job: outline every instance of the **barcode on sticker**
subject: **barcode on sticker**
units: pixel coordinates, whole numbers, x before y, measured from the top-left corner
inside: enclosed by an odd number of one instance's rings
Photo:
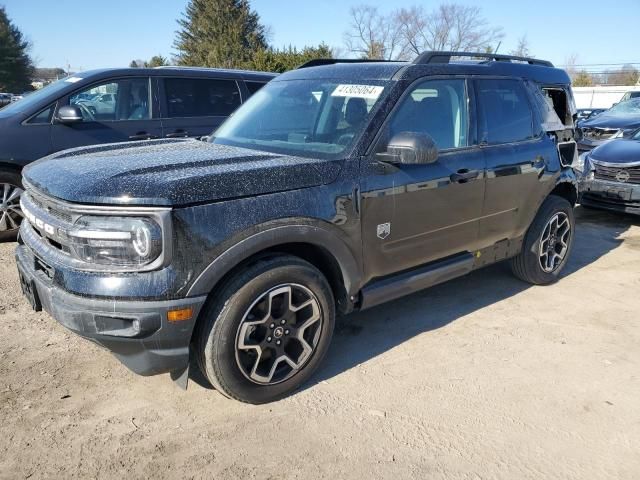
[[[359,85],[339,84],[332,93],[331,96],[336,97],[352,97],[368,99],[377,99],[385,88],[381,86],[363,85]]]

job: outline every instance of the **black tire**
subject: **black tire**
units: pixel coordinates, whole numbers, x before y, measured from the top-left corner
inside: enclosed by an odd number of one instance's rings
[[[203,311],[195,334],[194,343],[199,366],[202,372],[216,389],[226,396],[246,403],[259,404],[274,401],[286,396],[298,388],[310,378],[325,356],[332,338],[335,322],[335,305],[331,288],[322,273],[311,264],[297,257],[282,255],[258,260],[230,278],[218,291],[214,292],[215,299],[209,302]],[[279,358],[285,348],[285,342],[299,350],[303,345],[294,335],[298,313],[289,310],[281,315],[293,315],[293,319],[283,326],[292,325],[290,338],[280,337],[279,352],[273,343],[265,344],[268,334],[279,329],[282,336],[284,330],[277,327],[273,330],[273,319],[283,318],[273,314],[273,305],[278,297],[273,295],[288,285],[292,285],[288,295],[309,295],[311,318],[320,315],[319,325],[312,324],[307,329],[315,328],[313,340],[305,344],[310,346],[314,342],[314,348],[299,363],[299,370],[284,362],[272,362],[281,370],[290,375],[275,383],[276,376],[270,368],[273,383],[259,383],[248,376],[256,374],[255,369],[263,355],[263,350],[251,353],[250,349],[239,347],[241,337],[245,339],[247,330],[255,333],[264,347],[265,357],[269,359]],[[246,323],[252,324],[256,316],[250,316],[253,309],[267,303],[271,306],[265,317],[270,319],[256,327],[242,327]],[[253,370],[245,367],[252,354],[257,358]],[[270,299],[264,303],[258,301],[266,296]],[[300,335],[307,334],[300,329]],[[286,302],[279,300],[282,306]],[[269,339],[275,340],[275,335]]]
[[[575,219],[572,205],[564,198],[551,194],[543,203],[528,230],[525,236],[521,252],[515,257],[511,259],[511,267],[514,275],[526,282],[537,285],[547,285],[557,281],[571,254],[575,230]],[[542,249],[542,236],[546,234],[549,223],[556,215],[563,220],[566,218],[569,230],[568,239],[565,239],[566,249],[562,258],[557,261],[557,265],[553,266],[551,271],[545,269],[542,264],[547,263],[549,252],[547,248]],[[562,250],[559,243],[554,243],[558,249]],[[541,256],[541,251],[545,251],[547,256]],[[557,253],[557,250],[552,250],[552,254]],[[552,238],[558,238],[554,234]]]
[[[22,218],[21,213],[17,214],[14,208],[19,201],[19,197],[11,202],[3,203],[5,192],[5,185],[9,188],[22,190],[23,188],[20,174],[14,171],[0,170],[0,223],[0,242],[12,241],[16,240],[19,228],[10,228],[13,226],[12,221],[18,226]],[[10,211],[7,207],[11,207]]]

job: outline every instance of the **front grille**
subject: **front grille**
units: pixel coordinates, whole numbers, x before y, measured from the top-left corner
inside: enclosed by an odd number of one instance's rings
[[[606,140],[610,138],[618,132],[618,129],[594,128],[583,128],[583,136],[588,139],[596,141],[601,141]]]
[[[53,204],[49,202],[45,203],[45,201],[39,199],[31,194],[30,198],[33,203],[42,210],[47,212],[54,217],[67,223],[72,223],[73,219],[72,215],[62,210]]]
[[[70,253],[69,239],[67,233],[73,226],[76,216],[66,210],[63,206],[52,200],[41,196],[30,190],[28,190],[22,195],[21,202],[25,215],[25,219],[29,224],[39,241],[51,248],[66,254]]]
[[[617,167],[601,165],[594,162],[595,171],[593,176],[597,179],[617,182],[621,183],[640,184],[640,166],[626,167]]]

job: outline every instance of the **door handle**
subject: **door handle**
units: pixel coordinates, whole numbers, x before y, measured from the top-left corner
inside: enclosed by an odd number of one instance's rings
[[[450,179],[452,183],[465,183],[471,180],[475,179],[479,176],[479,172],[480,171],[476,170],[461,169],[456,172],[450,175]]]
[[[154,139],[158,137],[145,132],[139,132],[134,135],[129,136],[130,141],[131,140],[145,140]]]
[[[169,133],[164,136],[167,138],[184,138],[189,136],[188,132],[184,130],[176,130],[175,132]]]

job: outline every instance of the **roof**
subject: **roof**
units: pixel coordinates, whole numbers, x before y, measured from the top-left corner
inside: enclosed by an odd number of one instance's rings
[[[491,75],[524,78],[540,83],[561,85],[570,84],[570,79],[564,70],[554,67],[548,62],[531,59],[532,63],[517,61],[456,61],[449,63],[432,62],[428,63],[398,62],[381,61],[377,62],[367,61],[355,61],[351,59],[346,61],[339,60],[331,61],[314,61],[310,66],[287,72],[279,76],[276,81],[300,79],[330,79],[354,81],[358,79],[375,80],[411,80],[422,76],[443,75]],[[520,60],[518,56],[513,60]],[[500,56],[506,58],[512,57]]]
[[[336,63],[307,67],[286,72],[279,76],[277,80],[287,80],[317,78],[345,79],[349,79],[353,80],[358,78],[370,80],[389,80],[402,68],[410,64],[403,62],[349,62],[347,63]]]
[[[195,77],[210,76],[214,76],[220,78],[239,78],[245,80],[269,80],[277,76],[275,73],[243,70],[224,69],[197,67],[189,67],[167,66],[166,67],[148,68],[110,68],[98,69],[80,72],[74,75],[84,78],[90,76],[94,77],[115,76],[138,76],[142,75],[155,76],[191,76]]]

